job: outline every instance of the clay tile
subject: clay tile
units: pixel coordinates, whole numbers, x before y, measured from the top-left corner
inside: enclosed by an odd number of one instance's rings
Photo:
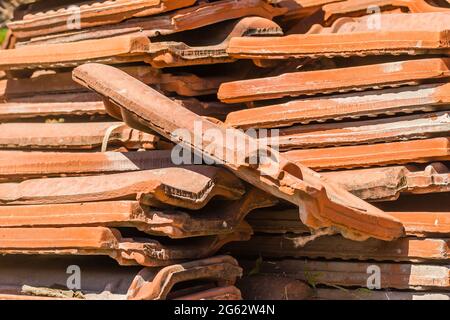
[[[238,199],[245,193],[244,187],[236,177],[220,168],[195,166],[190,169],[176,167],[134,172],[121,173],[108,175],[35,179],[29,180],[18,183],[0,183],[0,204],[43,204],[89,202],[107,200],[139,200],[142,204],[160,207],[171,205],[189,209],[199,209],[204,207],[213,196],[229,199]]]
[[[241,199],[224,203],[223,201],[195,212],[183,211],[179,209],[157,209],[141,205],[135,201],[109,201],[86,203],[52,204],[35,206],[0,206],[0,227],[61,227],[84,226],[129,227],[134,227],[149,234],[160,236],[168,236],[172,238],[182,238],[232,233],[240,224],[246,215],[254,209],[272,206],[277,201],[263,192],[253,188]]]
[[[351,91],[405,85],[416,85],[428,80],[449,78],[450,74],[450,59],[436,58],[394,62],[336,69],[289,73],[274,77],[239,81],[221,84],[218,94],[219,99],[229,103],[265,100],[278,98]]]
[[[203,289],[197,288],[204,284],[208,284],[209,290],[218,290],[232,287],[237,277],[241,276],[242,270],[238,265],[236,260],[228,256],[219,256],[186,262],[166,267],[147,267],[143,269],[139,267],[121,267],[101,257],[65,256],[46,256],[6,255],[1,258],[0,300],[7,299],[53,299],[114,300],[137,299],[147,300],[154,299],[172,299],[176,297],[185,295],[186,289],[177,288],[176,284],[185,284],[192,294],[203,294]],[[83,287],[78,291],[60,289],[67,286],[67,275],[66,271],[70,265],[78,265],[83,272]],[[28,267],[32,262],[34,273],[40,277],[30,276]]]
[[[114,259],[121,265],[127,266],[138,265],[152,267],[167,266],[191,260],[204,258],[213,255],[223,246],[232,241],[242,241],[250,239],[251,228],[244,224],[233,233],[222,235],[191,239],[178,244],[165,244],[149,238],[144,239],[122,238],[118,230],[99,227],[47,228],[0,228],[0,253],[6,255],[48,255],[52,256],[67,255],[97,255],[108,256]]]
[[[445,261],[449,251],[449,239],[430,238],[420,239],[414,237],[408,238],[404,238],[389,242],[372,239],[367,241],[359,242],[352,241],[339,236],[328,236],[320,237],[304,244],[302,235],[293,235],[288,234],[284,235],[254,235],[250,241],[231,244],[225,249],[233,254],[241,256],[252,256],[259,253],[264,257],[271,258],[311,258],[342,259],[347,260],[352,259],[363,260],[417,262],[418,261],[431,263],[434,261]]]
[[[197,0],[118,0],[113,3],[107,2],[99,3],[95,1],[89,1],[76,9],[72,6],[61,6],[56,10],[52,10],[41,12],[27,12],[21,20],[14,21],[8,24],[8,26],[18,38],[47,34],[69,31],[74,30],[72,26],[76,21],[72,24],[66,23],[72,19],[75,14],[79,14],[79,26],[76,26],[77,29],[101,25],[118,23],[126,19],[134,17],[140,17],[159,14],[165,12],[192,5]]]
[[[350,145],[400,141],[430,138],[438,136],[446,136],[450,129],[450,119],[448,111],[440,113],[429,113],[422,115],[407,116],[384,119],[352,122],[341,122],[290,127],[281,129],[279,133],[279,137],[273,141],[272,146],[276,146],[281,150],[302,149],[307,148]]]
[[[306,34],[296,34],[283,37],[248,38],[233,38],[227,50],[231,57],[251,59],[284,59],[292,57],[297,58],[312,58],[342,56],[346,57],[350,56],[420,54],[439,52],[446,54],[449,49],[449,13],[434,12],[432,13],[393,14],[380,15],[380,27],[375,26],[367,19],[372,19],[370,15],[362,18],[349,19],[345,18],[339,19],[329,28],[324,28],[320,26],[315,26]]]
[[[172,34],[178,32],[196,29],[228,20],[242,18],[248,16],[257,16],[271,20],[274,17],[285,13],[287,9],[271,5],[265,0],[245,0],[239,1],[227,0],[208,3],[208,2],[154,16],[130,19],[119,23],[86,28],[79,30],[71,30],[66,32],[55,34],[47,34],[55,28],[33,30],[29,30],[18,33],[21,42],[17,45],[33,45],[47,43],[63,43],[110,37],[120,35],[136,33],[142,31],[146,36],[153,37]],[[23,39],[25,37],[33,37],[29,40]]]
[[[397,200],[400,194],[423,194],[439,192],[448,192],[450,187],[450,173],[448,168],[441,163],[433,163],[422,169],[413,165],[403,166],[384,167],[365,169],[348,170],[342,171],[324,172],[323,175],[328,178],[338,182],[348,190],[361,198],[373,201],[380,201]],[[437,167],[442,169],[438,171],[433,169]]]
[[[260,274],[277,274],[281,273],[291,278],[306,281],[310,281],[315,285],[322,284],[343,287],[367,287],[367,271],[369,267],[374,265],[374,263],[326,261],[285,260],[277,261],[273,261],[265,260],[260,267]],[[380,269],[382,276],[381,285],[382,289],[410,289],[414,290],[421,289],[430,289],[441,290],[449,285],[448,266],[432,265],[419,265],[407,263],[396,264],[390,263],[375,263]],[[254,266],[254,261],[240,261],[246,270],[248,266]],[[312,281],[311,280],[311,275],[315,275]]]
[[[146,62],[158,68],[180,66],[231,62],[235,60],[227,55],[226,49],[231,38],[238,36],[253,36],[282,35],[282,30],[278,25],[270,20],[257,17],[248,17],[235,22],[233,29],[220,44],[214,43],[200,47],[191,47],[181,42],[161,42],[151,43],[148,37],[141,33],[101,39],[88,40],[69,43],[44,44],[29,46],[24,46],[14,49],[0,51],[0,70],[21,69],[37,69],[71,67],[93,61],[114,64],[137,62]]]
[[[440,12],[444,12],[448,10],[448,8],[441,7],[433,5],[424,0],[349,0],[337,2],[326,4],[322,7],[325,14],[324,18],[328,24],[341,17],[358,16],[362,16],[368,14],[368,8],[377,7],[382,12],[395,10],[395,8],[399,8],[404,9],[411,13]]]
[[[106,147],[124,147],[128,149],[156,149],[158,144],[159,138],[156,136],[134,130],[119,122],[91,122],[87,123],[6,123],[0,124],[0,131],[7,133],[0,138],[0,147],[6,149],[6,148],[17,149],[23,148],[32,149],[88,149],[98,148],[103,145]]]
[[[286,158],[295,163],[301,163],[317,170],[347,168],[352,168],[376,166],[395,164],[418,163],[426,163],[432,161],[445,161],[450,159],[450,155],[449,138],[433,138],[435,139],[416,140],[401,142],[384,143],[369,145],[349,146],[302,150],[294,150],[283,153]]]
[[[233,148],[227,151],[227,146],[217,141],[207,141],[210,150],[219,150],[223,152],[206,153],[204,149],[205,141],[198,145],[192,137],[189,142],[171,134],[180,128],[187,128],[191,137],[193,133],[193,126],[196,121],[202,124],[202,132],[209,129],[213,129],[228,137],[224,128],[213,123],[203,119],[121,71],[108,66],[96,64],[90,64],[74,69],[74,79],[78,82],[109,98],[121,111],[121,115],[126,115],[125,120],[131,127],[148,128],[154,130],[163,136],[210,158],[218,160],[242,179],[267,192],[304,208],[301,213],[301,218],[307,225],[317,229],[331,226],[340,228],[345,235],[352,238],[364,238],[373,237],[385,239],[393,239],[403,234],[403,228],[399,222],[342,189],[336,185],[324,181],[314,172],[302,165],[294,165],[273,150],[269,150],[278,162],[273,163],[278,166],[278,170],[275,174],[267,172],[267,166],[259,164],[253,167],[245,164],[227,160],[225,154],[233,155],[233,159],[239,159],[234,156],[240,154],[244,155],[244,159],[250,159],[249,151],[245,147]],[[232,133],[234,137],[245,139],[243,146],[255,145],[253,139],[235,130],[230,130],[228,134]],[[358,220],[357,224],[352,221],[351,216]],[[267,173],[268,179],[262,178]],[[139,95],[133,93],[139,91]]]
[[[329,120],[355,119],[366,116],[391,115],[421,111],[432,111],[444,109],[450,101],[450,85],[444,84],[434,84],[394,89],[371,91],[341,95],[326,96],[310,99],[299,99],[277,104],[244,110],[235,111],[228,114],[226,121],[227,126],[243,128],[266,128],[285,127],[295,124],[307,124],[313,122],[322,122]]]
[[[308,233],[309,229],[298,220],[297,213],[294,209],[279,210],[273,209],[263,209],[261,210],[256,210],[246,217],[246,219],[252,227],[256,233],[276,233],[281,234],[286,233],[301,234]],[[421,212],[403,211],[401,212],[389,212],[389,214],[397,218],[404,224],[407,235],[417,237],[435,237],[438,235],[444,237],[450,232],[450,212]]]

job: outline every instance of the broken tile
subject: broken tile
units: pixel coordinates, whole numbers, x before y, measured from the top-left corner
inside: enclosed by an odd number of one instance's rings
[[[219,43],[216,42],[201,46],[190,46],[183,42],[158,42],[150,44],[143,61],[156,68],[174,67],[228,63],[236,61],[235,59],[230,57],[227,52],[227,48],[231,40],[236,37],[245,36],[258,36],[283,35],[281,27],[271,20],[257,17],[248,17],[235,22],[234,27],[228,35],[225,35],[225,39]]]
[[[207,279],[210,281],[220,281],[224,284],[233,285],[238,277],[242,275],[242,270],[238,265],[237,261],[231,257],[227,256],[220,256],[211,258],[189,262],[167,267],[161,270],[155,275],[155,271],[149,268],[143,269],[136,277],[128,290],[127,297],[130,300],[158,300],[163,299],[168,296],[174,285],[178,283],[202,279]],[[220,294],[225,294],[225,291]]]

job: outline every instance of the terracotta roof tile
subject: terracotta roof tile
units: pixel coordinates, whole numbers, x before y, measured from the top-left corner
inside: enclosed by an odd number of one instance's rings
[[[448,269],[446,266],[430,265],[418,265],[406,263],[399,264],[381,263],[340,262],[334,261],[327,262],[321,261],[307,261],[301,260],[263,261],[260,271],[261,274],[276,274],[281,273],[291,278],[306,281],[313,275],[316,275],[312,283],[319,284],[325,284],[334,286],[351,287],[360,287],[367,288],[367,273],[368,267],[375,265],[379,267],[381,271],[381,289],[428,289],[441,290],[449,286],[449,280]],[[246,262],[242,261],[241,264],[252,266],[255,264],[250,261]]]
[[[233,286],[225,287],[211,289],[202,292],[191,294],[174,299],[175,300],[221,300],[219,301],[226,300],[242,300],[241,293],[239,289]]]
[[[161,35],[168,35],[173,33],[196,29],[223,21],[241,18],[248,16],[256,16],[268,19],[281,15],[287,11],[287,9],[273,6],[265,0],[242,0],[240,1],[228,0],[209,3],[208,2],[158,15],[141,18],[129,19],[120,23],[101,26],[84,28],[82,24],[82,30],[68,30],[62,33],[46,35],[46,32],[51,32],[55,28],[34,30],[26,30],[16,34],[20,38],[33,37],[30,41],[21,42],[20,45],[51,43],[62,43],[110,37],[120,35],[136,33],[142,31],[147,37],[157,37]]]
[[[219,76],[201,77],[188,73],[175,74],[167,73],[163,73],[159,70],[146,66],[133,66],[131,67],[122,67],[121,69],[136,78],[150,85],[154,85],[164,92],[175,92],[180,95],[187,96],[195,96],[216,93],[220,83],[228,81],[231,78],[226,76],[221,77]],[[3,98],[7,101],[15,98],[24,97],[31,97],[39,95],[86,92],[86,89],[73,81],[71,72],[60,72],[62,73],[45,74],[30,78],[0,80],[0,99]]]
[[[0,137],[0,148],[17,149],[21,148],[38,149],[91,149],[99,147],[106,141],[109,146],[121,147],[122,146],[128,149],[153,149],[157,148],[159,137],[138,131],[130,128],[120,122],[92,122],[88,123],[6,123],[0,124],[0,129],[6,134]]]
[[[222,84],[218,93],[219,100],[230,103],[263,100],[293,96],[309,95],[351,91],[359,91],[364,89],[379,88],[403,85],[416,85],[428,80],[449,78],[450,74],[450,59],[435,58],[393,62],[353,67],[303,72],[288,73],[275,77],[240,81]]]
[[[242,270],[238,265],[236,260],[228,256],[220,256],[187,262],[162,268],[158,267],[152,268],[129,267],[125,268],[115,265],[97,257],[63,256],[37,256],[33,257],[8,255],[1,258],[2,266],[2,273],[0,289],[0,300],[7,299],[62,299],[113,300],[136,299],[147,300],[168,299],[183,292],[173,285],[189,282],[197,283],[218,281],[222,281],[224,285],[232,286],[237,278],[242,274]],[[83,290],[76,292],[79,296],[73,297],[74,293],[57,289],[66,286],[67,276],[66,270],[68,266],[74,264],[78,265],[83,271]],[[32,262],[35,274],[39,274],[39,277],[30,276],[28,266]],[[39,294],[33,288],[41,288],[40,293],[50,295],[34,297],[26,294]]]
[[[277,201],[258,189],[252,189],[241,199],[206,207],[199,211],[194,212],[184,211],[180,209],[157,209],[141,205],[135,201],[111,201],[84,203],[55,204],[35,206],[0,206],[0,227],[66,227],[83,226],[132,227],[149,234],[174,238],[182,238],[232,233],[239,225],[247,214],[255,209],[274,205]]]
[[[357,118],[365,116],[392,115],[422,111],[428,111],[445,110],[450,102],[450,85],[444,84],[432,84],[418,86],[362,92],[303,99],[299,99],[251,109],[232,112],[227,116],[226,125],[242,128],[268,128],[289,126],[295,124],[307,124],[311,122],[322,122],[333,119],[337,120]]]
[[[254,235],[250,241],[232,244],[223,249],[234,254],[243,257],[248,257],[260,254],[264,257],[271,258],[310,258],[343,259],[387,261],[420,262],[446,261],[449,251],[449,240],[445,238],[441,239],[428,238],[422,239],[412,238],[404,238],[389,242],[382,241],[374,239],[362,242],[352,241],[339,236],[324,236],[311,241],[304,245],[300,244],[303,238],[302,235]]]
[[[366,145],[338,147],[297,150],[288,151],[283,154],[289,161],[305,165],[317,170],[379,166],[393,164],[422,163],[450,160],[450,149],[449,138],[433,138],[435,139],[416,140],[400,142],[395,142]]]
[[[121,265],[139,265],[151,267],[166,266],[186,261],[203,258],[214,255],[223,245],[232,241],[241,241],[250,239],[251,228],[244,224],[233,233],[229,234],[192,239],[179,244],[165,244],[149,238],[144,239],[122,238],[119,231],[102,227],[48,228],[0,228],[0,253],[6,255],[97,255],[108,256],[114,259]]]
[[[438,288],[436,291],[424,291],[426,292],[410,290],[412,291],[378,291],[374,290],[365,292],[360,292],[363,290],[348,290],[344,291],[339,289],[323,289],[321,288],[316,291],[315,299],[322,300],[450,300],[450,293],[440,292]]]
[[[450,231],[450,212],[431,212],[409,211],[404,211],[400,212],[387,212],[391,215],[400,220],[404,225],[407,236],[426,237],[431,237],[438,236],[445,237]],[[295,209],[280,210],[270,209],[258,210],[251,213],[246,219],[251,225],[255,232],[276,234],[287,233],[293,233],[300,234],[309,232],[309,229],[299,221],[298,214]]]
[[[181,42],[150,42],[149,38],[141,33],[114,37],[102,39],[88,40],[70,43],[45,44],[30,46],[25,46],[14,49],[0,51],[0,70],[19,69],[29,68],[36,69],[71,67],[92,61],[114,64],[137,62],[146,62],[156,67],[179,66],[222,63],[235,61],[227,54],[226,49],[231,38],[239,36],[282,35],[282,30],[278,25],[270,20],[257,17],[247,17],[236,22],[233,29],[222,43],[214,43],[201,47],[191,47]]]
[[[377,6],[382,11],[391,11],[395,8],[407,9],[408,12],[413,13],[440,12],[444,12],[448,11],[448,8],[440,7],[436,5],[433,5],[423,0],[349,0],[336,2],[323,5],[322,9],[325,13],[324,19],[328,22],[333,21],[339,17],[360,16],[367,14],[368,8]]]
[[[115,0],[117,1],[99,3],[96,1],[88,1],[79,6],[80,22],[80,27],[83,28],[101,25],[117,23],[133,17],[139,17],[158,14],[195,4],[196,0]],[[7,25],[14,33],[18,37],[29,37],[38,35],[55,33],[59,32],[70,31],[70,24],[66,23],[73,17],[75,11],[71,6],[67,6],[45,12],[27,12],[22,20],[12,22]]]
[[[223,158],[227,152],[235,155],[239,153],[248,154],[243,158],[248,159],[251,152],[244,150],[226,150],[227,146],[213,140],[214,150],[222,150],[221,153],[207,155],[221,161],[239,177],[271,194],[303,207],[303,201],[309,198],[311,204],[316,203],[312,207],[301,214],[303,222],[314,228],[328,227],[333,226],[341,229],[346,236],[353,238],[364,238],[373,237],[385,239],[391,239],[399,237],[403,232],[403,228],[399,222],[387,216],[380,211],[335,185],[324,181],[316,173],[301,165],[294,166],[283,157],[279,157],[277,174],[269,174],[267,179],[260,179],[267,170],[266,165],[260,165],[255,168],[241,164],[230,162]],[[91,64],[77,68],[74,72],[74,79],[85,86],[92,88],[100,94],[106,96],[118,106],[122,113],[129,114],[124,120],[132,127],[137,126],[141,127],[147,126],[169,139],[180,142],[177,137],[172,136],[172,132],[181,127],[188,129],[191,136],[195,121],[201,122],[203,126],[202,130],[214,129],[220,131],[225,136],[224,128],[205,120],[149,88],[142,83],[120,71],[111,67],[95,64]],[[182,145],[191,147],[195,151],[206,154],[201,145],[195,145],[195,141],[190,144],[181,140]],[[236,136],[245,137],[245,145],[251,145],[251,138],[236,131],[231,131]],[[275,150],[270,150],[270,155],[275,155]],[[141,94],[131,94],[137,91]],[[112,111],[117,115],[117,109]],[[173,119],[173,113],[178,116]]]
[[[238,179],[229,173],[213,167],[199,167],[190,169],[180,168],[169,168],[113,174],[109,175],[36,179],[27,180],[19,183],[0,183],[0,204],[40,204],[63,203],[91,202],[107,200],[139,200],[142,204],[156,206],[171,205],[189,209],[199,209],[205,206],[210,199],[215,196],[230,199],[238,199],[244,194],[245,189]]]
[[[375,120],[350,122],[341,122],[311,125],[305,125],[280,129],[280,136],[272,140],[272,146],[276,146],[281,150],[299,149],[321,147],[366,144],[385,142],[401,141],[430,138],[440,136],[446,136],[450,130],[450,117],[448,112],[441,113],[432,113]]]
[[[380,29],[372,28],[373,24],[367,22],[371,15],[361,18],[338,20],[329,29],[318,26],[313,27],[308,34],[296,34],[283,37],[268,37],[255,39],[247,38],[234,38],[230,43],[227,51],[233,57],[251,59],[284,59],[292,57],[299,58],[312,58],[342,56],[395,55],[405,54],[412,55],[432,53],[439,53],[446,54],[449,50],[449,13],[435,13],[395,14],[381,15]]]

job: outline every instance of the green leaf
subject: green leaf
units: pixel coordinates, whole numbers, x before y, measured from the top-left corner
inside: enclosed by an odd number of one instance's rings
[[[249,272],[249,276],[259,274],[260,272],[261,267],[263,260],[262,256],[258,256],[260,257],[255,261],[255,267]]]
[[[7,29],[6,28],[2,28],[1,30],[0,28],[0,44],[2,44],[6,37],[7,31]]]

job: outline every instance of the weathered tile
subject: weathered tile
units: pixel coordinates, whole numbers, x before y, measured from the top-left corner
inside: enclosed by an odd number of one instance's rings
[[[446,261],[450,250],[449,246],[450,242],[449,238],[428,238],[420,239],[412,237],[399,239],[389,242],[373,239],[361,242],[348,240],[340,236],[327,236],[321,237],[304,244],[302,235],[254,235],[250,241],[232,244],[223,249],[237,256],[246,257],[256,256],[259,254],[264,257],[269,258],[306,258],[344,259],[386,261],[421,262],[425,261],[429,263],[442,261]]]
[[[73,176],[79,175],[138,171],[165,168],[170,171],[170,167],[177,167],[172,163],[171,150],[153,150],[155,151],[135,152],[47,152],[4,151],[0,151],[0,180],[21,180],[32,177]],[[9,161],[12,157],[16,160],[13,162]],[[218,170],[212,168],[206,170]]]
[[[401,300],[450,300],[450,293],[440,292],[437,289],[435,292],[431,291],[422,292],[418,291],[398,291],[384,290],[380,291],[374,290],[351,290],[329,289],[321,288],[317,290],[313,299],[318,300],[388,300],[392,300],[396,301]]]
[[[403,141],[447,136],[450,131],[450,117],[449,112],[444,112],[440,113],[432,113],[375,120],[351,122],[341,122],[311,125],[304,125],[280,129],[279,136],[271,140],[271,146],[283,151],[294,149],[302,149],[322,147],[367,144],[386,142]]]
[[[137,62],[146,62],[157,68],[166,67],[233,62],[236,61],[227,54],[226,49],[231,38],[239,36],[255,36],[282,35],[282,30],[278,25],[270,20],[257,17],[248,17],[235,22],[233,29],[221,43],[213,43],[200,47],[191,47],[181,42],[158,42],[152,43],[148,37],[140,33],[129,35],[67,43],[45,44],[21,47],[9,50],[0,50],[0,70],[21,69],[38,69],[72,67],[91,61],[114,64]]]
[[[121,36],[113,38],[90,40],[72,43],[63,44],[41,45],[32,46],[0,51],[0,70],[34,68],[63,67],[72,67],[87,61],[99,61],[109,63],[126,63],[139,61],[143,61],[143,56],[149,51],[150,42],[148,38],[144,36],[134,36]]]
[[[401,194],[425,194],[450,191],[450,172],[448,167],[443,163],[432,163],[423,168],[413,165],[385,167],[339,171],[323,172],[324,176],[339,183],[349,191],[361,198],[372,201],[382,201],[397,200]]]
[[[207,281],[221,281],[226,285],[233,285],[236,278],[240,276],[242,272],[235,259],[228,256],[220,256],[173,265],[163,268],[121,267],[103,257],[63,256],[18,256],[6,255],[1,258],[0,299],[31,299],[35,298],[46,299],[75,299],[98,300],[118,300],[133,299],[150,300],[171,299],[179,294],[183,294],[181,290],[174,288],[174,285],[189,282],[195,291],[195,285]],[[61,290],[67,286],[67,268],[73,265],[79,266],[83,273],[82,287],[79,291]],[[29,264],[33,264],[33,275],[30,275]],[[42,295],[37,297],[31,296],[25,293],[37,295],[40,291]]]
[[[273,99],[277,98],[330,93],[352,91],[359,91],[365,89],[379,88],[406,85],[417,85],[426,81],[444,79],[450,77],[450,59],[434,58],[402,61],[343,68],[289,73],[274,77],[253,79],[226,83],[222,84],[217,95],[222,101],[231,103]]]
[[[142,149],[158,149],[159,137],[132,129],[120,122],[89,122],[87,123],[6,123],[0,124],[0,148],[5,149],[18,149],[22,148],[31,149],[91,149],[110,146],[113,147],[124,147],[131,150]]]
[[[312,98],[292,100],[259,107],[231,112],[227,117],[226,122],[228,126],[243,128],[265,128],[284,127],[296,124],[307,124],[313,122],[321,122],[332,119],[337,120],[356,118],[366,116],[391,115],[424,111],[438,111],[447,109],[450,102],[450,84],[431,84],[410,87],[353,93]]]
[[[358,16],[364,16],[372,11],[367,8],[378,8],[382,12],[389,12],[398,9],[406,10],[411,13],[440,12],[448,11],[448,8],[441,7],[434,5],[422,0],[403,0],[399,1],[393,0],[347,0],[345,1],[336,2],[323,5],[322,9],[325,12],[324,19],[329,23],[341,17]]]
[[[57,97],[51,97],[51,99],[63,100],[63,102],[13,102],[0,104],[0,119],[2,122],[7,121],[13,121],[21,119],[27,119],[40,117],[63,116],[61,117],[74,116],[99,115],[105,115],[106,113],[105,107],[103,101],[77,101],[73,102],[70,100],[70,96],[64,94]]]
[[[13,32],[15,36],[24,38],[47,34],[69,31],[77,29],[101,25],[118,23],[126,19],[134,17],[140,17],[159,14],[165,12],[192,5],[197,0],[117,0],[113,2],[103,2],[91,1],[85,2],[76,9],[72,6],[66,6],[44,12],[27,12],[22,20],[10,22],[8,26]],[[79,26],[73,26],[77,22],[73,16],[79,14]]]
[[[258,189],[252,189],[242,199],[228,202],[221,201],[214,206],[209,206],[199,211],[191,212],[178,209],[159,209],[142,206],[137,201],[106,201],[100,202],[21,206],[0,206],[0,227],[71,227],[80,226],[133,227],[149,234],[160,236],[168,236],[172,238],[183,238],[232,233],[239,225],[247,214],[255,209],[274,205],[277,201]]]
[[[423,237],[447,237],[450,232],[450,212],[436,212],[405,211],[401,212],[387,212],[391,215],[395,217],[404,224],[406,234],[410,236]],[[298,214],[295,209],[278,210],[267,209],[265,210],[256,210],[248,215],[246,219],[251,225],[255,232],[276,234],[289,233],[299,234],[306,233],[310,231],[298,218]]]
[[[287,9],[271,5],[265,0],[243,0],[239,1],[231,0],[225,0],[209,3],[199,3],[197,5],[158,15],[141,18],[130,19],[119,23],[102,26],[83,28],[80,30],[72,30],[62,33],[46,35],[46,30],[40,29],[41,33],[38,34],[32,31],[28,33],[33,39],[19,43],[21,45],[51,43],[63,43],[110,37],[120,35],[136,33],[140,32],[149,37],[156,37],[162,35],[167,35],[179,32],[196,29],[228,20],[237,19],[249,16],[256,16],[265,18],[271,20],[273,17],[281,15],[287,11]],[[19,35],[21,39],[28,32],[24,32]]]
[[[157,69],[154,69],[148,66],[133,66],[129,67],[122,67],[121,69],[136,78],[150,85],[157,86],[162,92],[174,92],[183,96],[195,96],[211,94],[216,92],[220,84],[231,78],[226,76],[216,76],[200,77],[193,74],[187,73],[178,74],[164,73]],[[73,81],[71,72],[61,72],[41,75],[29,78],[0,80],[0,99],[4,98],[7,102],[14,98],[27,97],[33,97],[39,95],[86,92],[86,89]]]
[[[268,147],[267,152],[273,156],[268,162],[252,167],[234,159],[250,159],[254,150],[246,150],[248,146],[257,146],[256,141],[243,133],[233,130],[225,132],[225,128],[203,119],[119,70],[111,67],[97,64],[88,64],[74,70],[74,80],[109,98],[115,104],[110,111],[117,115],[120,109],[122,115],[126,114],[125,121],[132,127],[147,127],[154,130],[163,136],[210,158],[218,160],[242,179],[267,192],[301,207],[301,217],[303,222],[314,229],[333,226],[339,229],[350,238],[366,239],[372,237],[390,240],[403,235],[403,227],[400,223],[334,184],[327,182],[314,172],[302,165],[294,165]],[[231,133],[233,138],[242,138],[243,145],[236,148],[225,145],[214,138],[199,143],[192,139],[195,121],[202,124],[202,136],[209,129],[219,133],[223,138]],[[173,134],[181,128],[187,129],[190,141]],[[269,172],[271,161],[276,167],[276,173]],[[208,145],[208,153],[204,149],[204,145]]]
[[[378,166],[393,164],[422,163],[426,163],[436,161],[443,161],[450,160],[450,142],[449,138],[435,138],[431,139],[416,140],[401,142],[395,142],[366,145],[337,147],[313,149],[295,150],[284,152],[283,156],[293,163],[300,163],[313,169],[318,170],[329,170],[343,168],[352,168]]]
[[[304,300],[312,296],[313,292],[312,288],[304,282],[281,275],[263,275],[255,274],[253,275],[247,275],[238,281],[237,285],[240,289],[245,300]]]
[[[219,301],[228,300],[242,300],[241,293],[239,289],[233,286],[229,286],[227,287],[223,287],[211,289],[196,293],[191,294],[174,299],[175,300],[221,300]]]
[[[411,289],[418,290],[431,289],[440,290],[448,288],[450,279],[448,266],[419,265],[403,263],[401,264],[377,263],[371,262],[366,263],[354,262],[336,262],[332,261],[328,262],[318,261],[292,260],[271,261],[267,260],[262,262],[260,270],[260,274],[277,274],[282,273],[286,276],[295,279],[306,281],[313,285],[317,285],[321,284],[334,286],[351,287],[360,287],[367,288],[368,283],[372,284],[369,278],[373,273],[376,268],[380,270],[382,289]],[[254,266],[254,262],[250,261],[240,261],[241,265],[246,269]]]
[[[205,258],[213,255],[224,245],[232,241],[243,241],[249,239],[252,229],[247,225],[243,224],[233,233],[229,234],[184,240],[180,243],[165,244],[149,238],[122,238],[118,230],[99,227],[49,228],[0,228],[0,254],[5,255],[81,255],[108,256],[114,259],[121,265],[139,265],[151,267],[168,266],[186,261]]]
[[[324,28],[319,25],[314,26],[307,34],[295,34],[282,37],[268,37],[255,39],[249,38],[235,38],[231,40],[227,51],[233,58],[260,59],[315,58],[341,56],[396,55],[413,55],[435,53],[449,54],[449,13],[438,13],[392,14],[380,15],[379,25],[375,25],[369,20],[374,18],[369,15],[361,18],[338,20],[329,28]]]
[[[160,207],[164,207],[168,205],[191,209],[199,209],[203,207],[215,196],[233,200],[239,199],[245,192],[243,185],[235,176],[228,172],[216,167],[195,166],[190,168],[168,168],[106,175],[73,177],[50,178],[26,180],[19,183],[0,183],[0,204],[41,204],[64,203],[92,202],[110,200],[138,200],[141,204]]]

